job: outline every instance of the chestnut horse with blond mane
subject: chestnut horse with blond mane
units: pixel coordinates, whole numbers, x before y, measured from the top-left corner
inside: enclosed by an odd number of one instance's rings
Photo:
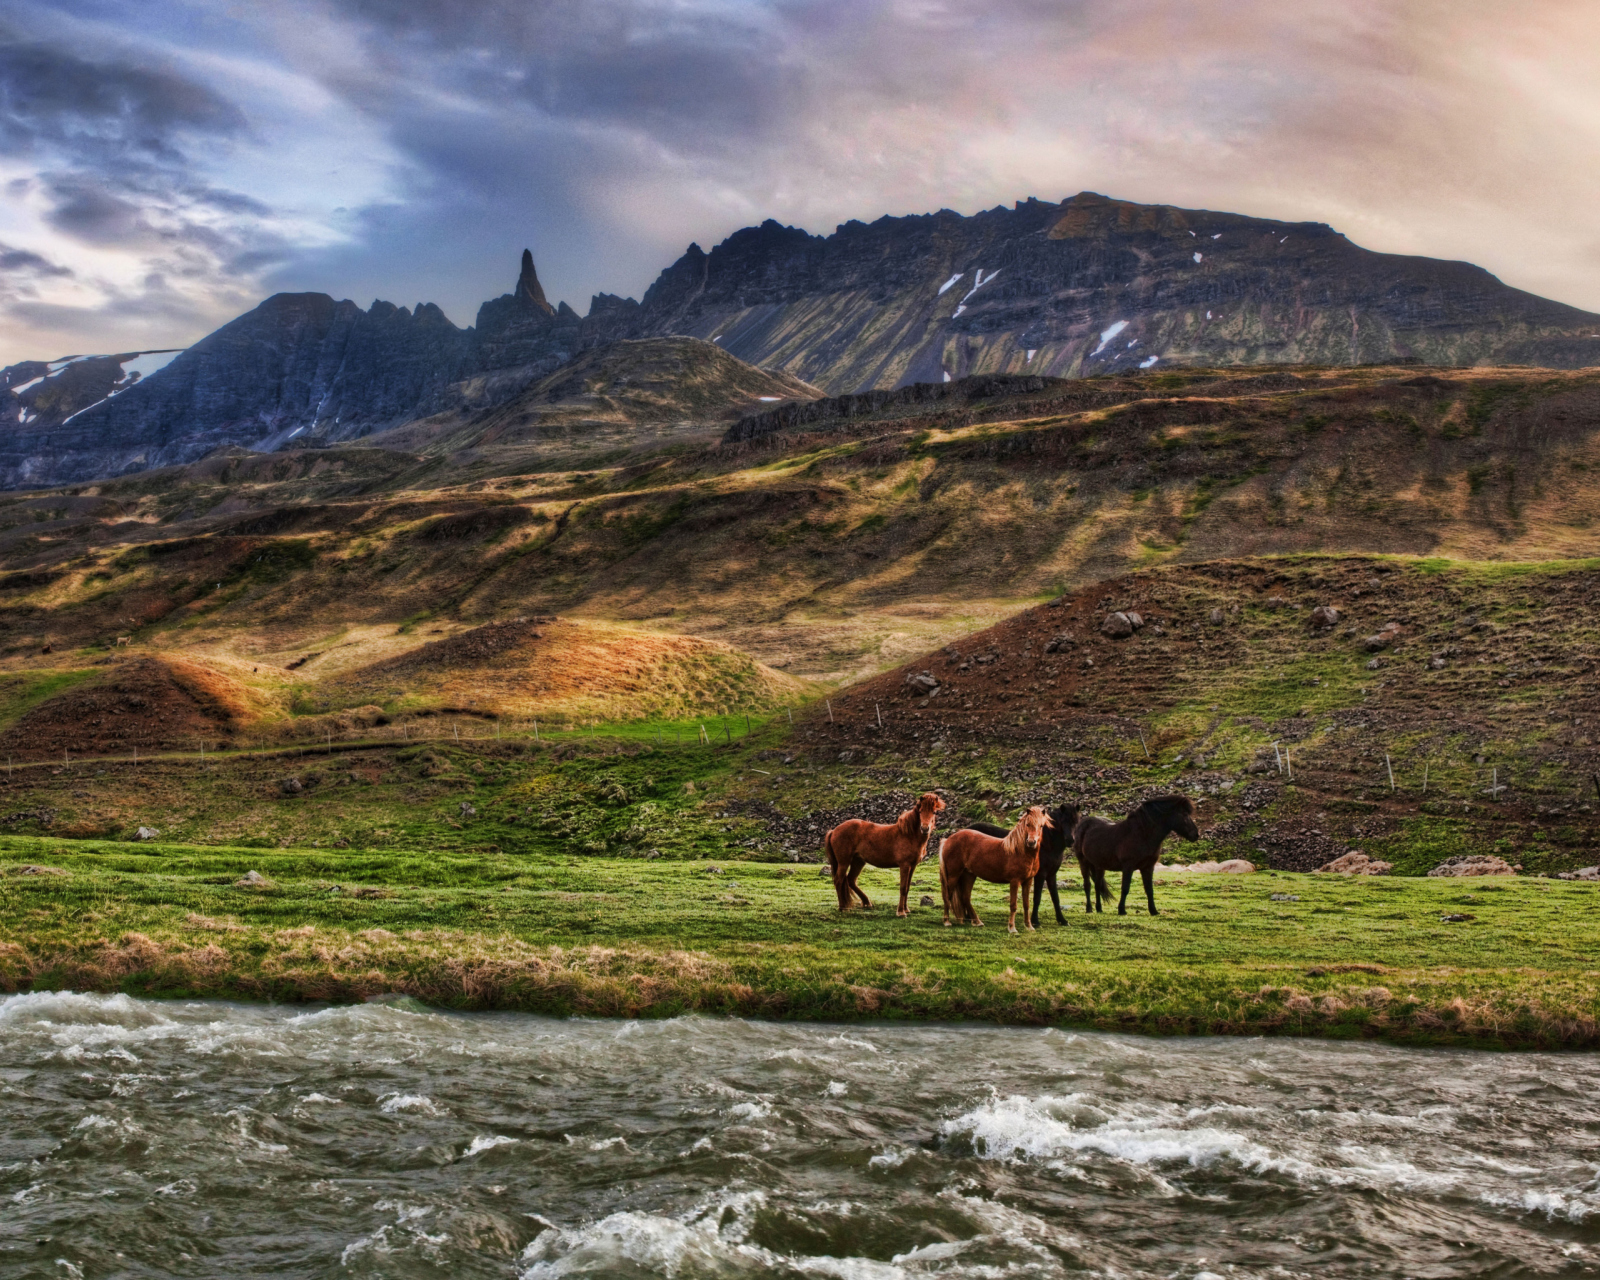
[[[896,914],[901,917],[909,916],[908,898],[913,872],[924,857],[935,825],[935,815],[947,806],[937,794],[930,792],[922,795],[914,808],[903,812],[895,824],[880,824],[860,819],[847,820],[830,830],[825,837],[826,864],[831,869],[841,914],[850,908],[852,894],[859,898],[863,907],[870,909],[871,903],[856,881],[865,864],[885,869],[898,868],[900,875],[899,903]]]
[[[1027,900],[1032,881],[1038,872],[1040,843],[1043,831],[1055,825],[1041,806],[1029,807],[1005,838],[996,838],[970,828],[957,831],[943,841],[940,853],[940,874],[944,903],[944,924],[950,927],[952,905],[963,920],[974,926],[983,926],[972,904],[972,889],[977,878],[1010,885],[1009,933],[1015,933],[1019,888],[1023,899],[1025,928],[1035,929],[1028,917]]]

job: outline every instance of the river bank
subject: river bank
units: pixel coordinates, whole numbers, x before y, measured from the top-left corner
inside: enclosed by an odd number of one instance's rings
[[[755,863],[118,845],[0,838],[0,991],[71,989],[175,997],[358,1001],[396,992],[447,1008],[655,1018],[691,1012],[787,1019],[873,1018],[959,1020],[1180,1034],[1265,1034],[1379,1038],[1397,1043],[1533,1048],[1600,1048],[1600,899],[1592,885],[1529,878],[1483,881],[1280,874],[1164,876],[1157,889],[1162,915],[1085,915],[1069,889],[1067,927],[1046,916],[1041,931],[1007,936],[1001,887],[979,890],[988,928],[943,928],[937,906],[915,906],[910,919],[894,918],[888,877],[871,872],[863,881],[878,906],[842,917],[816,867]],[[912,903],[938,892],[931,866],[918,872]]]

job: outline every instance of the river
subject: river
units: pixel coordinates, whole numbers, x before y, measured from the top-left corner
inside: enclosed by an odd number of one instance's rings
[[[0,1000],[0,1277],[568,1277],[1160,1277],[1164,1279],[1600,1275],[1600,1057],[1431,1051],[1284,1039],[1160,1039],[980,1026],[772,1024],[690,1017],[658,1022],[559,1020],[512,1014],[444,1014],[401,1000],[352,1007],[290,1007],[33,992]]]

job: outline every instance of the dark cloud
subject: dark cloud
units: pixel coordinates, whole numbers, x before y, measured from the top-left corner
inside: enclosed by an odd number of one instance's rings
[[[38,253],[13,247],[0,243],[0,272],[16,277],[44,277],[64,278],[73,276],[71,269],[51,261]]]
[[[175,72],[117,60],[93,61],[46,42],[9,40],[0,35],[0,150],[14,155],[43,151],[88,162],[142,161],[169,164],[181,159],[180,139],[187,134],[231,135],[244,130],[246,121],[238,108],[208,87]]]

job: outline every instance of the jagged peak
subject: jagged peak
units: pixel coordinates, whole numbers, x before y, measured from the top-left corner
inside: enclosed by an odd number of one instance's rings
[[[556,310],[548,301],[538,279],[530,249],[525,248],[522,255],[520,274],[514,294],[518,301],[536,308],[550,315],[554,315]]]

